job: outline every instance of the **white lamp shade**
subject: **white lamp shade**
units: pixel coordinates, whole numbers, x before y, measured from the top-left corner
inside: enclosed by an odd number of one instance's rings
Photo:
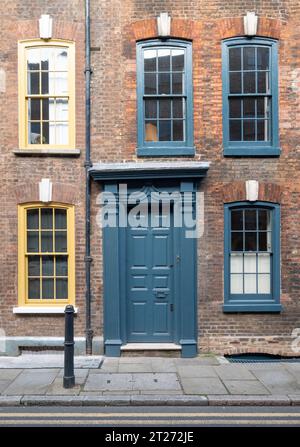
[[[51,39],[52,37],[52,27],[53,19],[47,14],[42,14],[39,20],[39,30],[40,38],[43,39]]]
[[[247,13],[244,17],[244,31],[245,35],[249,36],[253,36],[257,34],[257,30],[258,18],[255,13],[256,12],[247,12]]]

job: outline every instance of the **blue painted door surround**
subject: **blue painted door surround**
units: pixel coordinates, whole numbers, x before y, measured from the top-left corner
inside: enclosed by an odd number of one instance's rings
[[[126,276],[127,288],[127,342],[173,342],[174,289],[173,280],[174,255],[173,232],[173,212],[170,217],[170,225],[164,224],[162,214],[158,209],[156,215],[158,225],[154,227],[127,227],[126,250],[127,272]],[[149,224],[154,216],[147,213]]]
[[[131,342],[173,342],[181,345],[183,357],[194,357],[197,353],[197,309],[196,305],[197,263],[196,255],[197,239],[186,237],[186,228],[174,225],[169,228],[160,227],[152,229],[148,228],[125,228],[118,224],[117,227],[103,227],[104,324],[104,337],[105,355],[110,356],[120,356],[121,345]],[[190,179],[146,179],[127,183],[128,193],[139,191],[166,191],[170,193],[177,191],[182,195],[186,192],[190,193],[191,200],[185,207],[185,213],[195,214],[195,197],[197,182]],[[118,181],[104,183],[104,190],[114,194],[117,203],[121,202]],[[120,208],[117,212],[118,223],[120,218]]]

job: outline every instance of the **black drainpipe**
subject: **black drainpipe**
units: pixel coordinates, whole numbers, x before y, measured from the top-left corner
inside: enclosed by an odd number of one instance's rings
[[[86,188],[86,196],[85,223],[86,227],[85,232],[85,250],[86,290],[85,294],[86,302],[86,325],[85,329],[86,335],[86,354],[91,355],[92,353],[92,349],[93,331],[91,325],[91,264],[92,260],[90,250],[90,214],[91,192],[91,181],[89,172],[89,168],[92,166],[90,150],[90,82],[92,70],[90,64],[90,0],[85,0],[85,141],[86,145],[85,160]]]

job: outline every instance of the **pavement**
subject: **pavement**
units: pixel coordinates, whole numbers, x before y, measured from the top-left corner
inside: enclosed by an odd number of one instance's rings
[[[0,406],[41,405],[84,406],[214,406],[236,405],[241,406],[300,406],[300,362],[242,363],[244,364],[230,363],[222,356],[202,355],[192,359],[152,357],[132,357],[110,358],[99,356],[91,356],[75,357],[75,387],[70,389],[63,389],[63,354],[36,355],[24,354],[18,357],[0,357]]]

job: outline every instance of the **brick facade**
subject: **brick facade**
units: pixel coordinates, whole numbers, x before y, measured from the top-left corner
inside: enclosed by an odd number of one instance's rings
[[[107,1],[91,0],[91,32],[92,64],[91,157],[93,162],[107,162],[144,161],[136,156],[136,41],[157,37],[156,18],[160,12],[168,11],[172,18],[171,37],[193,40],[194,140],[196,156],[184,159],[212,162],[208,174],[199,187],[205,193],[205,221],[204,234],[198,244],[198,334],[200,351],[221,353],[256,352],[291,355],[292,330],[300,326],[299,282],[300,266],[300,187],[297,182],[300,165],[299,139],[300,135],[300,54],[299,38],[300,6],[297,0],[273,1],[211,1],[169,0],[158,2],[154,0],[115,0]],[[39,182],[43,177],[50,178],[54,185],[54,200],[76,204],[76,304],[80,308],[76,321],[76,335],[84,335],[85,314],[84,307],[85,286],[84,281],[84,181],[84,6],[81,0],[59,1],[13,0],[1,2],[0,9],[3,23],[0,32],[0,67],[6,74],[6,90],[0,94],[1,168],[0,192],[4,202],[0,212],[1,233],[0,272],[0,325],[8,335],[29,336],[63,334],[63,319],[59,316],[17,316],[12,314],[12,309],[17,303],[17,204],[36,200]],[[53,37],[74,40],[76,44],[76,148],[82,149],[80,157],[19,157],[12,152],[18,148],[17,40],[38,37],[37,21],[41,13],[50,13],[54,21]],[[243,14],[253,10],[259,15],[258,35],[279,39],[279,130],[281,153],[280,158],[224,158],[222,147],[222,108],[221,39],[243,35]],[[267,200],[281,204],[281,302],[284,310],[279,314],[226,314],[222,313],[223,295],[223,205],[228,202],[245,199],[245,180],[259,180],[259,200]],[[102,275],[103,264],[101,234],[96,224],[98,209],[96,199],[101,187],[96,183],[92,183],[92,326],[96,336],[103,334]],[[169,158],[170,163],[176,158]]]

